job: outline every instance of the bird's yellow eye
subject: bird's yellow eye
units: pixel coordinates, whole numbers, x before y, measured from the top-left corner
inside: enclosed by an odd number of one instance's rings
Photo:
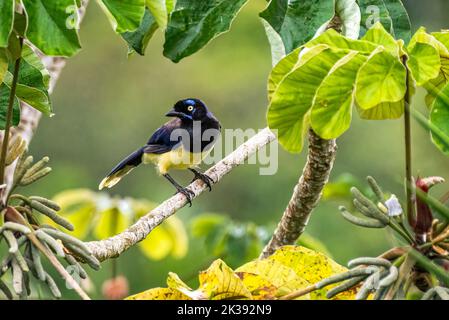
[[[193,106],[188,106],[187,109],[190,113],[194,108]]]

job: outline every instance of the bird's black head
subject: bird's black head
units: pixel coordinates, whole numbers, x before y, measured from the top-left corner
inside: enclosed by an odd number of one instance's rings
[[[184,99],[177,102],[174,106],[174,108],[167,113],[166,116],[173,117],[177,117],[182,120],[193,121],[201,121],[208,117],[210,114],[205,104],[201,100],[193,98]]]

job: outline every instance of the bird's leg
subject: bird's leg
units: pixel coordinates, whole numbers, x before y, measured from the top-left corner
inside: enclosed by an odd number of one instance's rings
[[[194,177],[192,181],[192,182],[198,179],[202,180],[207,186],[209,189],[210,192],[212,190],[211,186],[214,182],[212,178],[205,174],[198,171],[198,170],[191,168],[189,168],[190,171],[194,173],[195,176]]]
[[[191,201],[195,195],[196,194],[192,191],[188,189],[183,187],[176,182],[169,174],[163,174],[163,175],[176,189],[178,194],[179,193],[180,193],[186,196],[189,206],[192,206],[192,202]]]

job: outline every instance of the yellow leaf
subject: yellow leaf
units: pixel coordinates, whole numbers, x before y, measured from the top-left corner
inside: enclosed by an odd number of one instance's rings
[[[200,284],[198,290],[193,290],[180,280],[176,274],[171,273],[166,281],[170,288],[175,289],[179,291],[193,299],[198,300],[208,299],[211,300],[234,299],[252,299],[252,296],[250,292],[245,286],[239,276],[220,259],[213,262],[207,270],[200,272],[199,279]]]
[[[85,203],[87,202],[94,203],[96,197],[95,193],[88,189],[84,189],[73,189],[65,191],[59,193],[53,197],[53,201],[59,204],[63,210],[69,210],[71,206],[77,205],[81,203]]]
[[[116,207],[112,207],[105,210],[99,214],[100,216],[98,221],[94,230],[94,234],[96,238],[101,239],[105,239],[109,237],[113,236],[125,230],[129,226],[130,222],[129,217],[124,214]]]
[[[333,275],[346,272],[348,269],[340,265],[325,255],[307,248],[300,246],[283,246],[277,250],[274,254],[266,259],[276,261],[290,268],[301,278],[306,280],[310,283],[313,284],[318,282]],[[311,299],[325,299],[326,292],[334,286],[330,286],[328,287],[311,293]],[[348,294],[344,293],[337,296],[336,299],[349,298],[353,298],[354,292]]]
[[[95,215],[96,210],[95,199],[95,193],[87,189],[75,189],[66,191],[57,194],[53,199],[61,208],[58,214],[70,221],[75,226],[75,230],[71,232],[63,230],[80,239],[85,239],[90,231],[91,225]],[[48,218],[44,218],[44,222],[59,228],[61,227]]]
[[[169,288],[153,288],[131,296],[130,296],[124,299],[127,300],[189,300],[191,299],[187,296],[176,290]]]
[[[173,246],[173,240],[171,235],[166,230],[162,224],[154,229],[152,231],[146,239],[139,243],[139,247],[148,258],[155,260],[159,260],[163,259],[169,255],[172,250]]]
[[[173,244],[171,254],[174,258],[179,259],[183,258],[187,254],[188,248],[188,236],[184,225],[181,220],[174,216],[172,216],[163,223],[163,225],[172,238]]]
[[[265,259],[263,260],[254,260],[238,268],[235,272],[244,272],[256,274],[272,284],[277,288],[276,297],[280,297],[292,292],[309,286],[311,284],[306,280],[299,277],[292,268],[288,267],[277,261],[272,259]],[[300,298],[306,299],[310,297],[306,295]]]
[[[91,227],[91,222],[94,216],[95,212],[95,207],[88,204],[69,212],[59,212],[57,213],[73,224],[75,228],[72,232],[62,227],[46,216],[41,216],[40,218],[41,222],[52,226],[65,232],[70,234],[75,237],[81,239],[85,239],[90,231]]]
[[[139,245],[145,255],[150,258],[156,260],[160,260],[171,254],[174,258],[179,259],[183,258],[187,254],[188,248],[188,237],[182,221],[176,217],[172,216],[163,223],[154,229],[145,240],[142,241]]]
[[[235,272],[240,278],[243,282],[246,287],[251,293],[253,300],[267,300],[274,299],[276,295],[277,289],[272,283],[265,279],[261,276],[253,273],[243,272]]]
[[[69,213],[65,211],[62,215],[74,225],[75,229],[71,232],[64,229],[64,232],[70,233],[72,235],[80,239],[85,239],[89,233],[91,229],[91,223],[95,213],[95,207],[88,204],[80,208],[75,211]],[[53,225],[57,225],[56,224],[52,222]]]

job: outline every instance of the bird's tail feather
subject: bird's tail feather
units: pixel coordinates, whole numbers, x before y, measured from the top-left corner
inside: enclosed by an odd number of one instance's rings
[[[101,190],[106,187],[106,188],[110,188],[117,184],[121,179],[133,169],[139,165],[142,161],[142,157],[144,148],[140,148],[131,154],[114,167],[108,175],[103,179],[99,185],[99,190]]]

